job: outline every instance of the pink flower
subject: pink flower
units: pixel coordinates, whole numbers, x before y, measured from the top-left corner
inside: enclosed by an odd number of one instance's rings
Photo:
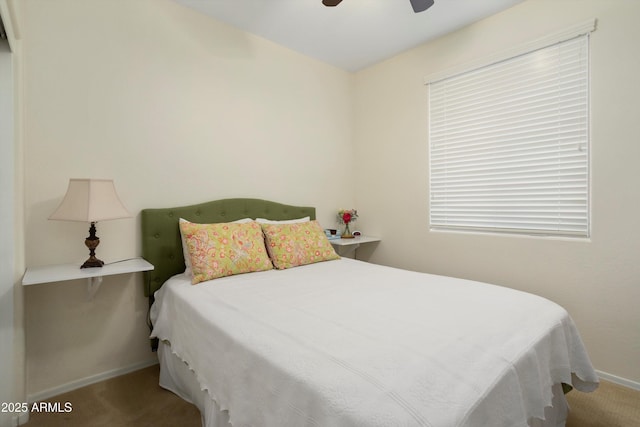
[[[338,211],[338,219],[340,223],[347,224],[354,221],[358,218],[358,214],[356,209],[346,210],[342,209]]]

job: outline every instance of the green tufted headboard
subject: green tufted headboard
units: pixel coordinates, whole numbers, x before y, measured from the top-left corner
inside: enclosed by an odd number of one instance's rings
[[[142,245],[142,256],[154,266],[154,270],[144,272],[145,296],[150,297],[170,277],[184,271],[185,267],[178,223],[180,217],[195,223],[213,223],[228,222],[249,217],[254,219],[259,217],[274,220],[292,219],[310,216],[312,220],[316,218],[315,207],[305,207],[293,206],[265,200],[246,198],[232,198],[173,208],[145,209],[141,211]]]

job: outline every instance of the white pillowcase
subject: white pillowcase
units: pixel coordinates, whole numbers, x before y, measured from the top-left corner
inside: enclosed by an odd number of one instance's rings
[[[184,235],[183,236],[181,227],[179,227],[181,235],[181,239],[183,252],[183,256],[186,268],[184,273],[191,277],[192,277],[192,271],[190,259]],[[251,218],[244,218],[231,222],[236,223],[246,223],[251,222],[254,220]],[[188,223],[191,221],[181,218],[179,220],[180,223]]]
[[[289,220],[272,220],[261,218],[257,218],[256,221],[257,222],[261,224],[288,224],[301,223],[310,221],[310,216]]]

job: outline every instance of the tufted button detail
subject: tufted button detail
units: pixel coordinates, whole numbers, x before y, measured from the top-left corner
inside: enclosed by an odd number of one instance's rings
[[[172,254],[170,254],[169,257],[170,260],[172,260],[176,257]]]
[[[201,210],[200,212],[199,210],[195,212],[195,215],[199,217],[201,214]]]
[[[174,213],[172,212],[171,212],[167,215],[171,218],[175,217],[174,216]]]
[[[160,234],[158,233],[157,232],[154,236],[154,238],[158,239],[159,237],[160,239]]]

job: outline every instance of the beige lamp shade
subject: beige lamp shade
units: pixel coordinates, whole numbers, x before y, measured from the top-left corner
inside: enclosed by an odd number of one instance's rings
[[[120,200],[116,192],[113,180],[101,179],[70,179],[67,191],[61,203],[56,210],[49,218],[52,220],[60,220],[90,222],[127,218],[132,216],[124,206]]]

